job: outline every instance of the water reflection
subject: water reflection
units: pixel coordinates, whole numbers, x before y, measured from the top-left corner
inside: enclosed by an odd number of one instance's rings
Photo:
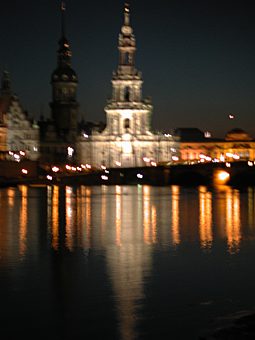
[[[199,189],[199,223],[200,241],[201,247],[204,249],[210,249],[212,245],[213,238],[212,229],[212,193],[208,191],[206,187],[201,186]]]
[[[172,235],[173,245],[179,245],[180,241],[179,218],[179,208],[180,192],[180,188],[177,186],[172,186]]]
[[[196,259],[203,267],[205,256],[210,258],[209,264],[222,258],[227,258],[227,264],[234,260],[243,258],[240,250],[255,239],[255,220],[254,187],[242,192],[226,186],[211,189],[203,186],[196,188],[135,186],[91,187],[81,186],[77,188],[72,187],[52,186],[42,189],[35,189],[25,186],[0,190],[0,246],[1,263],[10,263],[13,267],[14,260],[26,257],[30,267],[32,258],[35,264],[40,261],[46,273],[46,287],[52,278],[47,269],[51,268],[58,279],[54,292],[58,290],[64,280],[63,294],[59,296],[59,301],[72,293],[75,297],[77,284],[81,282],[81,291],[76,294],[82,297],[79,301],[82,311],[86,310],[87,301],[83,294],[86,289],[90,292],[89,284],[99,281],[100,288],[107,285],[107,298],[113,306],[117,320],[117,327],[120,334],[119,339],[132,340],[139,337],[139,318],[144,318],[143,312],[149,302],[145,290],[154,286],[155,291],[165,284],[168,296],[168,310],[174,302],[174,293],[178,291],[180,282],[175,278],[184,276],[183,282],[189,282],[194,271],[192,267]],[[63,263],[72,265],[74,276],[63,275]],[[198,273],[196,284],[203,281]],[[49,247],[51,256],[44,256]],[[181,286],[178,299],[184,291]],[[23,265],[27,261],[16,261]],[[25,271],[17,270],[22,276]],[[157,275],[162,275],[159,283]],[[37,212],[42,206],[44,211]],[[104,271],[104,277],[98,270]],[[93,296],[90,303],[94,305]],[[41,246],[42,252],[37,251]],[[100,266],[97,264],[100,257]],[[171,286],[175,282],[177,286]]]
[[[227,188],[226,193],[226,233],[229,253],[233,254],[237,253],[240,249],[241,234],[240,225],[240,195],[238,191],[231,188]]]
[[[24,256],[27,248],[27,235],[28,207],[28,187],[24,185],[23,185],[19,187],[19,189],[21,193],[20,215],[19,220],[19,252],[20,256]]]

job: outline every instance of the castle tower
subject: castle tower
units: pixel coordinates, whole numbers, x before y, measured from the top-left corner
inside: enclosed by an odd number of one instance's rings
[[[79,104],[76,99],[77,87],[78,81],[77,76],[71,65],[71,57],[72,55],[69,43],[66,37],[65,22],[65,6],[64,2],[61,2],[61,37],[59,41],[59,48],[57,52],[58,59],[57,62],[57,67],[51,76],[52,94],[52,101],[50,104],[52,117],[58,136],[65,141],[70,142],[75,142],[77,131],[77,117]]]
[[[121,136],[124,134],[129,134],[133,137],[150,133],[150,119],[152,110],[152,106],[149,101],[143,100],[142,93],[142,86],[143,82],[141,73],[135,67],[135,62],[136,42],[130,22],[130,12],[129,5],[125,3],[124,12],[124,22],[121,28],[118,44],[119,56],[119,63],[116,72],[113,73],[112,82],[112,97],[105,108],[107,120],[107,126],[106,130],[108,134]]]

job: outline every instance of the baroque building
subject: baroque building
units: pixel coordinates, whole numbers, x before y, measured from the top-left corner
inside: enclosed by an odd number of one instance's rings
[[[179,128],[174,130],[174,134],[180,138],[180,161],[187,163],[205,162],[209,161],[220,162],[228,161],[228,162],[240,160],[243,161],[255,161],[255,140],[250,135],[240,128],[235,128],[229,131],[225,136],[225,138],[206,138],[204,133],[200,130],[196,128]]]
[[[2,78],[0,98],[0,149],[2,157],[12,159],[18,161],[23,158],[31,160],[37,160],[39,156],[39,126],[29,117],[27,112],[23,110],[18,98],[12,91],[9,73],[4,70]]]
[[[40,126],[41,162],[55,162],[60,163],[71,162],[75,162],[76,158],[75,149],[76,151],[77,129],[77,118],[79,105],[76,99],[78,80],[77,76],[71,65],[71,59],[72,55],[69,42],[66,37],[65,26],[65,7],[63,3],[61,5],[61,37],[58,43],[59,47],[57,53],[57,67],[52,74],[51,78],[52,94],[52,100],[50,104],[51,112],[51,118],[46,120],[42,116],[39,123]]]
[[[178,145],[171,135],[165,135],[158,133],[153,133],[151,126],[151,118],[153,107],[149,99],[143,99],[142,90],[143,81],[141,72],[136,69],[135,64],[136,41],[130,22],[130,15],[129,6],[125,4],[124,15],[124,20],[118,40],[119,60],[118,66],[112,77],[112,96],[105,107],[106,119],[106,126],[102,132],[98,131],[92,131],[91,135],[85,134],[79,140],[78,147],[79,161],[82,163],[88,163],[95,167],[105,166],[110,167],[132,167],[150,165],[152,163],[169,162],[176,153]]]

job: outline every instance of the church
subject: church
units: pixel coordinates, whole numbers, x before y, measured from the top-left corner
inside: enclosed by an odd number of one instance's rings
[[[89,164],[95,167],[135,167],[155,165],[162,162],[169,162],[178,152],[178,144],[174,138],[169,134],[153,133],[151,125],[151,117],[153,109],[152,103],[149,99],[143,98],[142,89],[143,82],[141,72],[136,69],[135,64],[136,41],[130,22],[130,9],[126,3],[124,10],[124,22],[119,35],[118,45],[119,55],[119,63],[116,72],[113,72],[112,81],[112,96],[105,106],[106,120],[106,125],[103,131],[93,130],[90,135],[85,133],[78,138],[77,143],[77,153],[79,162]]]

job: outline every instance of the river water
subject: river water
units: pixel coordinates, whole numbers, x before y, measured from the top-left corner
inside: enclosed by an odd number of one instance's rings
[[[130,186],[60,187],[56,186],[8,188],[0,190],[0,288],[1,300],[0,319],[1,339],[15,340],[23,337],[27,339],[71,339],[115,339],[122,340],[145,339],[199,339],[200,335],[227,323],[235,314],[255,310],[255,273],[254,269],[255,249],[255,188],[247,188],[240,190],[225,186],[210,188],[205,187],[185,188],[177,186],[155,187],[140,186]]]

